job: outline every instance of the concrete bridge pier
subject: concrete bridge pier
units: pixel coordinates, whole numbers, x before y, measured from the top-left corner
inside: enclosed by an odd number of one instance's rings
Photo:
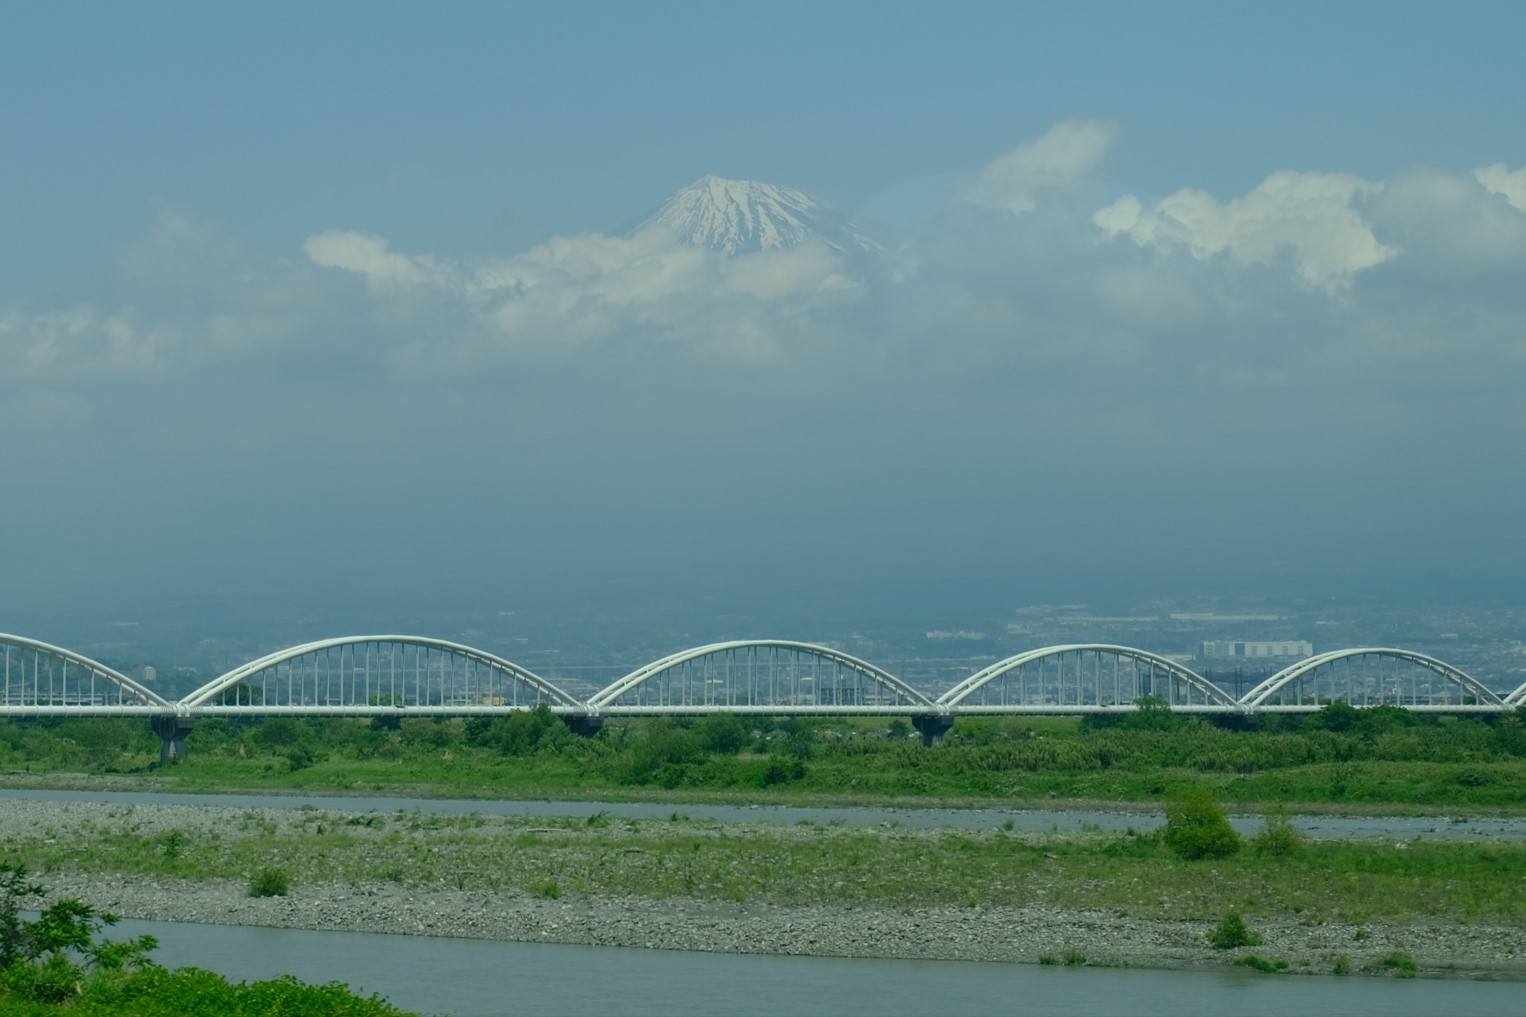
[[[930,747],[940,742],[949,729],[953,726],[955,717],[945,714],[925,714],[912,716],[913,727],[921,734],[924,746]]]
[[[151,717],[151,728],[161,739],[161,765],[166,764],[173,760],[183,760],[186,755],[186,738],[194,726],[193,718],[176,715],[163,715]]]
[[[583,714],[566,714],[562,718],[573,733],[585,738],[594,738],[604,725],[604,718],[599,716]]]

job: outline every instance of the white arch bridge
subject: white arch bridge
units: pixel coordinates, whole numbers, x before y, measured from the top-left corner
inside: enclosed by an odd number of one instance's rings
[[[1510,692],[1496,691],[1453,665],[1415,651],[1386,647],[1360,647],[1327,652],[1295,662],[1238,698],[1177,660],[1133,647],[1100,643],[1053,645],[1023,652],[987,666],[938,695],[917,687],[873,664],[831,647],[789,640],[741,640],[697,646],[653,661],[584,697],[512,661],[462,643],[410,635],[349,636],[310,642],[277,651],[232,669],[176,702],[108,666],[67,649],[25,637],[0,633],[0,717],[147,716],[161,739],[164,757],[183,756],[186,735],[200,716],[340,716],[363,717],[496,715],[545,705],[581,734],[592,734],[610,717],[727,713],[778,716],[906,716],[931,744],[962,715],[1071,715],[1165,707],[1180,712],[1223,714],[1313,711],[1338,700],[1357,708],[1388,706],[1427,712],[1506,712],[1526,705],[1526,683]]]

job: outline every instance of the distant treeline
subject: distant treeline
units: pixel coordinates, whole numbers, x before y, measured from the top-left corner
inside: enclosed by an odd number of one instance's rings
[[[189,740],[189,760],[172,768],[178,784],[321,787],[423,785],[500,796],[623,788],[693,789],[899,796],[1063,797],[1139,800],[1205,784],[1229,800],[1397,802],[1509,807],[1526,805],[1526,709],[1503,715],[1445,716],[1384,707],[1358,710],[1336,702],[1315,713],[1236,717],[1183,715],[1157,705],[1137,712],[1074,718],[961,718],[939,746],[924,748],[906,721],[770,719],[729,715],[611,721],[594,739],[580,738],[547,709],[476,718],[211,718],[199,720]],[[0,768],[9,770],[147,773],[157,768],[159,744],[144,721],[123,719],[0,720]]]

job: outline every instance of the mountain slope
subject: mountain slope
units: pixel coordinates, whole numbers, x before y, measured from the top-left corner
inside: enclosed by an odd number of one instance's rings
[[[796,247],[814,236],[841,252],[880,252],[880,245],[839,214],[799,191],[763,182],[730,180],[708,175],[676,193],[661,208],[636,226],[632,233],[656,226],[668,229],[682,242],[710,248],[730,255]]]

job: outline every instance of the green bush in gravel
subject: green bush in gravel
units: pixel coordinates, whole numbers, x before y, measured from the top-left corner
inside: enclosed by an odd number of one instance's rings
[[[1231,949],[1243,946],[1261,945],[1262,937],[1247,928],[1241,915],[1233,911],[1226,914],[1209,936],[1209,942],[1216,949]]]
[[[286,896],[290,889],[290,875],[283,870],[275,867],[267,867],[257,871],[251,876],[248,889],[248,897],[256,897]]]

